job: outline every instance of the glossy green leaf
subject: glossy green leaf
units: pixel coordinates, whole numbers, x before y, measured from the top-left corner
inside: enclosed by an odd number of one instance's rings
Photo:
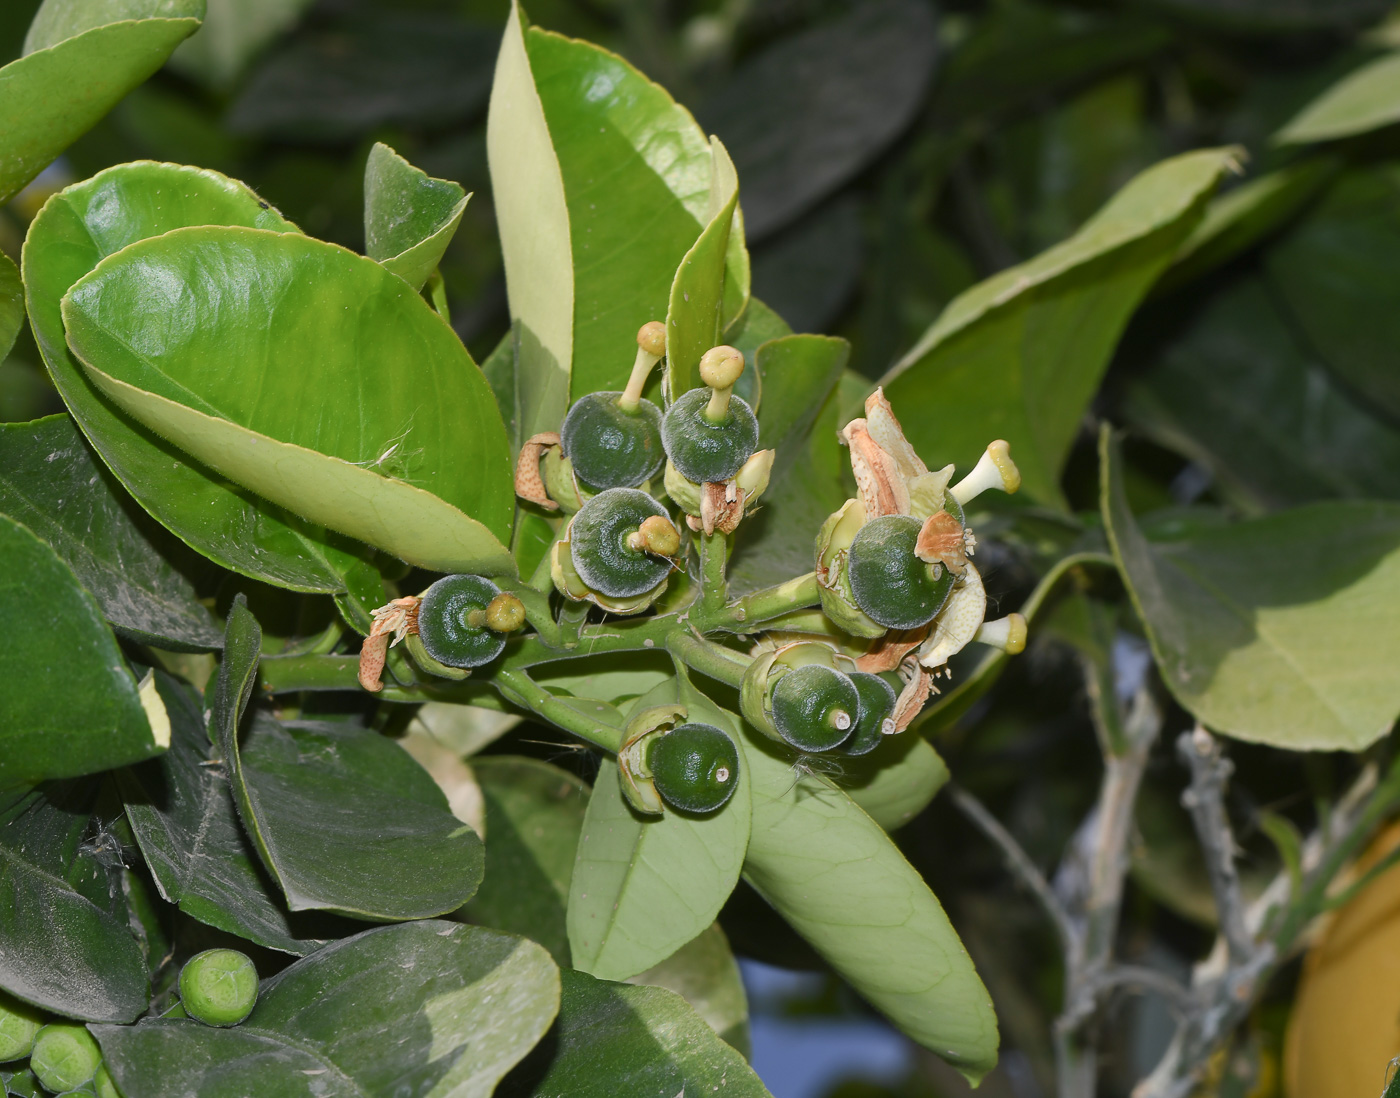
[[[627,983],[665,988],[683,997],[717,1035],[748,1058],[749,1053],[748,1002],[738,964],[720,925],[716,922],[663,962],[629,979]]]
[[[19,269],[9,257],[0,252],[0,362],[8,355],[22,327],[25,313],[23,287]]]
[[[1394,368],[1392,350],[1400,336],[1399,292],[1394,274],[1394,257],[1400,245],[1400,217],[1396,213],[1400,190],[1400,167],[1389,165],[1355,170],[1343,176],[1312,212],[1266,254],[1266,272],[1317,355],[1378,412],[1400,422],[1400,377]]]
[[[1161,351],[1128,387],[1122,413],[1135,429],[1208,467],[1230,497],[1254,512],[1329,498],[1400,498],[1400,430],[1370,413],[1320,365],[1263,279],[1249,274],[1215,290],[1207,301],[1188,313],[1183,329],[1155,341]],[[1163,305],[1180,314],[1179,302]]]
[[[0,515],[0,616],[12,622],[31,623],[23,629],[23,641],[0,649],[0,680],[8,684],[0,694],[0,788],[47,779],[92,773],[151,757],[168,745],[168,730],[151,727],[134,679],[95,600],[53,550],[24,526]]]
[[[842,192],[805,216],[755,251],[753,258],[753,291],[789,322],[794,330],[809,333],[826,331],[839,320],[842,309],[855,297],[867,263],[864,216],[865,204],[856,193]]]
[[[370,260],[299,235],[232,227],[199,227],[137,243],[110,257],[74,286],[62,302],[69,345],[98,386],[127,412],[201,461],[272,502],[427,568],[495,574],[514,570],[504,545],[514,513],[509,446],[488,385],[449,326],[405,283]],[[318,393],[316,402],[303,399],[309,385]],[[327,416],[327,406],[347,413]]]
[[[95,124],[130,91],[159,69],[179,43],[199,28],[205,0],[123,0],[95,5],[66,0],[46,0],[26,40],[26,56],[0,69],[0,148],[5,152],[0,168],[0,204],[11,198],[72,143]]]
[[[459,184],[429,176],[379,141],[372,147],[365,170],[365,222],[366,254],[408,282],[416,290],[420,290],[441,259],[461,220],[469,197]]]
[[[558,430],[569,404],[574,344],[575,281],[570,241],[570,214],[563,178],[526,50],[524,18],[514,1],[497,59],[487,122],[487,145],[494,208],[505,268],[510,315],[514,326],[516,433],[517,443],[538,433]]]
[[[763,400],[758,411],[760,431],[759,447],[776,449],[775,475],[780,478],[801,452],[811,433],[817,416],[839,381],[849,358],[850,346],[843,338],[804,334],[785,336],[760,344],[755,353],[756,367],[762,378]]]
[[[566,910],[576,851],[588,801],[588,786],[560,768],[538,760],[507,756],[485,756],[471,763],[486,804],[486,873],[480,889],[459,915],[468,921],[520,934],[544,946],[562,967],[570,963]]]
[[[104,397],[68,352],[60,310],[61,297],[103,258],[136,241],[189,225],[236,224],[294,232],[295,228],[245,186],[216,173],[172,165],[141,163],[111,168],[52,197],[30,226],[22,259],[28,314],[51,378],[94,448],[143,508],[195,549],[223,566],[275,585],[310,591],[334,592],[345,588],[344,573],[356,559],[318,529],[232,485],[213,471],[194,464],[165,440],[129,418]]]
[[[166,1098],[195,1094],[224,1097],[255,1094],[262,1098],[310,1098],[314,1096],[412,1094],[421,1098],[488,1098],[499,1079],[535,1045],[554,1019],[559,1001],[559,975],[545,951],[531,942],[489,930],[436,920],[374,929],[325,947],[265,981],[252,1015],[236,1028],[218,1029],[189,1020],[147,1020],[134,1027],[93,1026],[109,1069],[124,1094]]]
[[[925,809],[950,777],[947,765],[927,741],[916,734],[888,737],[870,754],[847,760],[841,764],[843,772],[836,778],[837,783],[856,805],[887,831],[893,831],[906,824]]]
[[[493,173],[534,170],[548,176],[550,192],[542,211],[526,208],[524,216],[540,220],[517,246],[503,229],[513,317],[527,316],[514,302],[517,294],[541,294],[544,287],[521,286],[521,278],[548,277],[551,285],[565,274],[543,275],[542,265],[557,262],[561,252],[571,258],[570,291],[550,304],[555,311],[570,303],[572,332],[571,395],[622,388],[634,359],[636,330],[644,323],[666,317],[675,272],[715,213],[728,201],[729,180],[719,177],[725,200],[713,201],[714,181],[710,143],[687,111],[620,57],[590,44],[532,28],[521,33],[514,19],[507,32],[501,60],[511,59],[505,78],[498,71],[497,88],[503,100],[528,101],[527,78],[546,125],[542,135],[532,113],[524,139],[503,127],[489,147]],[[738,315],[748,295],[748,265],[741,232],[730,232],[724,324]],[[531,246],[542,261],[516,273],[508,256]],[[561,190],[566,209],[561,223],[555,206]],[[500,196],[504,179],[493,174],[494,193]]]
[[[754,801],[753,830],[745,863],[745,878],[850,985],[910,1037],[946,1060],[975,1083],[996,1063],[997,1027],[991,1001],[957,935],[932,892],[877,823],[858,808],[846,794],[821,777],[795,775],[785,754],[749,739],[746,754]]]
[[[855,5],[846,15],[789,36],[751,58],[723,81],[720,89],[699,111],[707,130],[718,134],[731,149],[743,183],[746,226],[755,238],[767,236],[840,187],[898,137],[917,112],[933,73],[937,49],[937,27],[932,8],[915,0],[882,0]]]
[[[97,600],[106,619],[126,635],[167,648],[215,649],[222,643],[222,633],[207,610],[197,602],[193,585],[161,555],[169,536],[136,509],[109,471],[97,461],[68,415],[60,415],[29,423],[0,425],[0,512],[24,524],[49,544]]]
[[[1400,653],[1400,504],[1340,501],[1314,504],[1268,517],[1230,524],[1190,528],[1174,538],[1167,528],[1149,542],[1128,507],[1117,444],[1106,432],[1101,443],[1104,517],[1115,556],[1148,635],[1158,667],[1177,701],[1214,732],[1291,749],[1359,750],[1384,735],[1400,711],[1400,682],[1393,670]]]
[[[1072,441],[1128,318],[1201,216],[1205,202],[1237,153],[1215,148],[1174,157],[1138,175],[1071,238],[1026,263],[1002,272],[960,295],[883,381],[910,441],[932,469],[951,461],[968,470],[992,439],[1006,438],[1023,478],[1023,491],[1037,502],[1063,504],[1057,480]]]
[[[173,726],[170,750],[159,759],[121,773],[119,780],[127,818],[162,897],[195,919],[265,947],[298,956],[310,953],[330,939],[354,932],[354,926],[329,917],[289,914],[276,883],[263,867],[252,844],[239,823],[229,780],[217,751],[212,751],[205,724],[203,699],[194,689],[158,671],[155,679]]]
[[[79,846],[89,825],[90,797],[80,793],[69,802],[64,785],[55,785],[0,795],[0,987],[21,999],[64,1016],[89,1021],[131,1022],[147,1008],[149,989],[146,964],[138,945],[128,929],[125,908],[113,902],[109,873]]]
[[[250,60],[268,44],[292,26],[310,5],[311,0],[206,0],[208,7],[200,30],[177,49],[169,62],[172,68],[215,89],[225,90],[240,76]]]
[[[661,988],[610,983],[577,971],[561,972],[562,993],[558,1020],[547,1038],[502,1083],[496,1093],[501,1098],[661,1098],[718,1093],[739,1098],[766,1098],[768,1092],[737,1051],[719,1039],[681,996]]]
[[[702,817],[668,810],[658,817],[646,817],[633,810],[622,795],[615,761],[603,761],[588,804],[570,888],[567,919],[573,966],[604,979],[626,979],[663,961],[713,922],[738,879],[750,830],[749,780],[741,746],[739,785],[725,807]],[[739,742],[735,720],[697,694],[688,698],[689,718],[721,727]],[[676,697],[673,679],[638,699],[633,710],[661,704]]]
[[[378,733],[347,724],[305,722],[284,725],[258,713],[240,741],[239,721],[255,675],[261,630],[240,599],[230,611],[211,729],[228,770],[240,816],[266,868],[277,880],[292,911],[320,909],[379,920],[423,918],[457,909],[473,894],[481,880],[484,860],[480,838],[451,814],[441,790],[408,754]]]
[[[1286,145],[1327,141],[1353,136],[1391,125],[1400,120],[1400,54],[1391,51],[1362,66],[1334,85],[1305,107],[1274,135],[1274,143]]]

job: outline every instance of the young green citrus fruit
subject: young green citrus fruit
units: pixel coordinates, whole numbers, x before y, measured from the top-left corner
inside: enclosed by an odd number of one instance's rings
[[[905,515],[888,515],[868,521],[853,538],[848,552],[847,565],[850,587],[857,606],[874,621],[891,629],[911,629],[925,625],[933,619],[944,604],[953,586],[954,576],[941,564],[928,564],[915,556],[915,547],[922,524],[917,518]]]
[[[892,733],[894,729],[893,715],[898,695],[891,685],[878,675],[862,672],[854,672],[849,676],[860,698],[859,714],[851,737],[842,748],[848,755],[863,755],[875,749],[882,741],[885,735]]]
[[[210,1026],[227,1027],[237,1025],[247,1017],[255,1005],[258,993],[258,976],[251,958],[239,951],[227,949],[211,949],[196,955],[185,964],[179,976],[179,989],[184,1008],[191,1017]]]
[[[738,783],[739,764],[737,746],[721,729],[707,724],[689,723],[650,738],[647,761],[657,793],[673,807],[686,812],[705,813],[718,809],[730,799]]]
[[[70,1091],[91,1080],[101,1062],[101,1052],[97,1043],[85,1027],[79,1024],[52,1024],[40,1028],[30,1056],[30,1068],[43,1086],[56,1094]]]
[[[576,476],[592,491],[615,487],[632,487],[642,484],[658,472],[665,458],[661,435],[662,413],[652,401],[641,399],[634,410],[626,410],[618,403],[621,392],[596,392],[582,397],[573,404],[565,418],[560,431],[562,454],[570,460]]]
[[[489,662],[499,655],[506,643],[506,634],[490,628],[487,618],[488,608],[501,592],[493,582],[481,576],[463,574],[448,576],[434,583],[424,594],[418,613],[418,631],[423,647],[432,658],[450,667],[473,668]]]
[[[734,476],[757,448],[759,434],[758,423],[750,406],[738,397],[730,397],[726,415],[717,422],[711,422],[704,414],[712,395],[710,388],[698,387],[684,394],[673,403],[663,419],[661,429],[666,455],[683,476],[696,483],[714,483],[726,481]]]
[[[610,598],[637,597],[658,586],[671,570],[670,556],[679,550],[679,537],[664,507],[645,492],[630,488],[613,488],[601,492],[584,503],[572,521],[570,537],[570,549],[573,566],[588,588]]]
[[[93,1081],[92,1088],[98,1098],[122,1098],[105,1064],[99,1065]]]
[[[0,991],[0,1063],[21,1059],[30,1053],[36,1036],[43,1024],[43,1012]]]
[[[783,674],[772,688],[771,707],[773,725],[787,742],[805,752],[821,752],[837,748],[851,736],[860,709],[860,696],[849,675],[832,667],[815,663],[798,667]]]

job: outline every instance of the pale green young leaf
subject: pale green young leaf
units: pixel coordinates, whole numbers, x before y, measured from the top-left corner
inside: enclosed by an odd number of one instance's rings
[[[950,777],[947,765],[925,739],[915,733],[888,737],[870,753],[844,762],[837,782],[856,804],[886,831],[893,831],[906,824],[925,809]]]
[[[1329,88],[1289,120],[1272,138],[1277,145],[1292,145],[1327,141],[1354,136],[1400,122],[1400,52],[1389,52],[1365,64]]]
[[[207,10],[202,28],[171,55],[170,67],[216,90],[224,91],[231,87],[253,58],[267,45],[293,26],[310,4],[312,0],[207,0]]]
[[[718,1036],[748,1058],[750,1049],[747,998],[738,964],[719,923],[715,923],[660,964],[629,979],[627,983],[665,988],[683,997]]]
[[[428,176],[380,141],[375,144],[369,154],[364,177],[366,254],[420,291],[439,262],[459,225],[470,196],[457,183]]]

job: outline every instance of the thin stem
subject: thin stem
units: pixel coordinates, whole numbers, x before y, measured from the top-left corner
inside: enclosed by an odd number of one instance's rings
[[[667,638],[667,650],[693,670],[734,687],[739,687],[748,668],[753,662],[752,658],[699,636],[677,631]]]
[[[604,710],[599,703],[581,699],[556,697],[537,684],[523,671],[503,669],[494,676],[493,684],[507,701],[528,709],[553,724],[614,755],[621,748],[622,734],[621,729],[602,722],[587,712],[589,708]]]
[[[745,632],[754,626],[797,610],[820,605],[820,595],[815,572],[811,572],[780,584],[755,591],[735,601],[729,608],[729,622],[714,622],[712,627],[726,631]]]
[[[701,536],[700,555],[700,564],[702,587],[701,608],[707,618],[719,615],[724,609],[727,596],[726,566],[728,547],[726,536],[717,531],[712,534]]]
[[[358,689],[358,654],[340,655],[308,655],[264,657],[259,664],[261,690],[270,695],[299,691],[316,691]]]

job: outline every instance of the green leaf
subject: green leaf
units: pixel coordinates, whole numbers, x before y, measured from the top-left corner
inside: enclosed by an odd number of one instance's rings
[[[371,1095],[412,1094],[421,1098],[487,1098],[502,1076],[535,1045],[554,1019],[559,1000],[559,974],[543,949],[528,941],[488,930],[435,920],[374,929],[328,946],[265,981],[253,1013],[237,1028],[217,1029],[189,1020],[148,1020],[135,1027],[93,1026],[114,1080],[125,1094],[169,1098],[196,1093],[210,1095],[256,1094],[263,1098],[312,1098],[319,1095]]]
[[[468,921],[520,934],[544,946],[562,967],[570,964],[566,911],[575,855],[588,801],[588,785],[559,768],[537,760],[507,756],[488,756],[473,760],[471,765],[484,797],[486,809],[486,874],[480,889],[459,915]]]
[[[1152,6],[1170,13],[1193,18],[1203,23],[1237,31],[1274,32],[1299,32],[1333,27],[1340,28],[1356,27],[1378,19],[1391,8],[1387,0],[1148,0]]]
[[[1300,111],[1274,135],[1273,143],[1283,145],[1313,143],[1354,136],[1400,122],[1400,53],[1390,52],[1365,64],[1329,88]]]
[[[30,321],[52,380],[94,448],[144,509],[193,548],[223,566],[279,587],[330,593],[345,589],[343,574],[356,560],[321,531],[233,486],[215,472],[193,464],[167,442],[125,415],[106,399],[69,354],[59,304],[69,288],[107,256],[136,241],[193,224],[238,224],[294,232],[295,228],[245,186],[216,173],[178,166],[143,163],[113,167],[52,197],[29,227],[22,264]]]
[[[773,339],[759,345],[755,352],[755,366],[761,376],[763,399],[758,412],[760,430],[759,447],[779,450],[774,473],[780,477],[800,454],[810,435],[817,416],[838,383],[849,358],[850,344],[837,337],[800,334]]]
[[[574,970],[561,972],[562,993],[558,1020],[549,1035],[495,1092],[503,1098],[670,1098],[676,1095],[721,1093],[739,1098],[766,1098],[768,1091],[734,1048],[721,1041],[681,997],[662,988],[611,983]]]
[[[1211,149],[1174,157],[1138,175],[1074,236],[1032,260],[990,278],[957,297],[911,351],[885,376],[886,395],[904,416],[906,436],[933,469],[949,461],[969,469],[992,439],[1006,438],[1023,478],[1024,491],[1036,502],[1064,505],[1057,480],[1070,446],[1128,318],[1198,220],[1219,178],[1234,163],[1234,149]]]
[[[870,754],[846,761],[837,782],[853,801],[886,831],[893,831],[906,824],[925,809],[950,777],[946,764],[928,742],[917,734],[888,737]]]
[[[998,1035],[991,1001],[967,954],[936,898],[882,829],[843,792],[820,777],[797,777],[783,753],[748,739],[746,757],[754,804],[753,829],[744,868],[745,878],[850,985],[911,1038],[948,1061],[975,1084],[995,1064]]]
[[[8,684],[0,694],[0,788],[47,779],[93,773],[149,757],[168,746],[168,728],[154,728],[143,705],[144,701],[97,603],[53,550],[21,524],[0,515],[0,617],[22,625],[16,641],[0,649],[0,680]]]
[[[1392,350],[1400,336],[1394,257],[1400,245],[1400,219],[1395,212],[1400,193],[1400,166],[1387,165],[1351,171],[1340,179],[1310,214],[1265,255],[1266,272],[1318,356],[1380,413],[1400,422],[1400,378],[1394,368]]]
[[[122,632],[138,640],[167,648],[203,650],[218,648],[223,637],[208,611],[198,603],[194,587],[161,555],[169,536],[135,508],[108,470],[95,459],[69,416],[60,415],[29,423],[0,425],[0,511],[26,526],[50,545],[98,602],[106,619]]]
[[[644,323],[666,317],[675,273],[705,227],[728,202],[729,178],[714,174],[711,144],[687,111],[620,57],[590,44],[521,25],[517,16],[508,26],[497,73],[488,146],[496,197],[528,171],[537,177],[518,192],[519,211],[501,222],[512,316],[523,321],[522,356],[532,330],[570,379],[570,395],[622,388],[634,357],[636,331]],[[748,266],[742,231],[730,233],[723,326],[739,315],[748,296]],[[547,301],[548,326],[531,319],[529,300]],[[550,422],[527,419],[526,432],[557,429],[564,409]],[[717,182],[724,198],[714,198]]]
[[[6,202],[132,90],[159,69],[179,43],[197,29],[204,12],[204,0],[118,0],[114,3],[91,4],[67,0],[47,0],[33,22],[25,46],[26,56],[0,69],[0,147],[5,153],[0,169],[0,203]]]
[[[108,873],[91,855],[80,852],[80,843],[89,825],[89,811],[80,795],[69,805],[62,785],[0,795],[0,943],[0,988],[45,1010],[80,1020],[130,1022],[147,1008],[149,993],[147,968],[139,946],[128,930],[125,910],[113,910]]]
[[[644,817],[631,808],[622,795],[615,761],[602,762],[585,817],[568,898],[568,933],[574,967],[605,979],[626,979],[663,961],[713,923],[738,879],[750,831],[749,781],[742,746],[738,788],[724,808],[702,817],[669,810],[659,817]],[[712,724],[728,732],[739,743],[737,721],[694,692],[687,699],[689,720]],[[676,683],[671,679],[637,700],[632,711],[676,699]]]
[[[1263,278],[1247,273],[1213,292],[1197,309],[1183,310],[1179,301],[1161,306],[1187,318],[1180,332],[1154,333],[1153,346],[1161,349],[1128,387],[1122,411],[1130,424],[1158,442],[1201,463],[1215,475],[1228,495],[1255,512],[1328,498],[1400,498],[1400,431],[1359,406],[1298,338],[1296,329]]]
[[[172,722],[171,749],[159,759],[118,775],[128,822],[163,898],[191,917],[265,947],[297,955],[309,954],[331,939],[355,932],[353,926],[326,916],[290,915],[275,883],[261,865],[258,854],[239,823],[228,778],[217,753],[213,753],[205,726],[203,700],[197,691],[158,671],[155,680]]]
[[[516,415],[514,419],[517,444],[537,433],[558,430],[569,404],[574,342],[575,281],[570,242],[570,214],[560,167],[526,50],[523,14],[514,0],[496,63],[487,123],[487,144],[494,208],[505,268],[510,314],[514,327]]]
[[[737,961],[719,924],[715,923],[663,962],[629,979],[627,983],[665,988],[683,997],[718,1035],[747,1058],[750,1050],[747,999]]]
[[[367,160],[364,185],[366,254],[408,282],[416,290],[420,290],[440,261],[464,214],[469,196],[457,183],[428,176],[384,144],[376,141]]]
[[[937,49],[937,25],[931,7],[913,0],[884,0],[859,4],[844,16],[785,38],[747,61],[721,83],[721,89],[699,111],[707,131],[719,134],[731,149],[743,182],[747,229],[755,238],[768,236],[844,184],[897,138],[915,116],[933,73]]]
[[[100,389],[136,418],[212,468],[277,504],[417,564],[440,571],[494,574],[514,571],[505,546],[514,511],[509,446],[488,385],[449,326],[405,283],[370,260],[303,236],[237,227],[198,227],[139,242],[108,258],[70,290],[62,304],[69,345]]]
[[[0,362],[8,355],[22,327],[25,313],[23,287],[19,269],[9,257],[0,252]]]
[[[170,67],[218,91],[228,89],[242,73],[249,61],[265,46],[294,25],[312,0],[207,0],[207,10],[202,27],[171,56]]]
[[[255,675],[262,630],[239,598],[230,612],[211,729],[227,768],[241,819],[267,869],[277,880],[292,911],[319,909],[379,920],[423,918],[457,909],[474,893],[481,880],[484,860],[480,838],[451,814],[445,797],[421,766],[394,743],[375,732],[346,725],[307,722],[283,725],[258,713],[240,744],[237,727]]]
[[[738,180],[731,159],[718,139],[711,138],[710,216],[706,225],[677,268],[670,290],[667,314],[666,368],[670,393],[673,398],[699,385],[698,364],[704,352],[719,344],[724,319],[727,250],[738,201]]]
[[[1384,734],[1400,712],[1400,684],[1393,669],[1400,650],[1400,504],[1331,501],[1230,525],[1198,526],[1173,537],[1169,527],[1149,542],[1128,507],[1117,444],[1106,431],[1101,440],[1103,512],[1114,554],[1142,621],[1164,680],[1181,705],[1215,732],[1290,749],[1360,750]]]

